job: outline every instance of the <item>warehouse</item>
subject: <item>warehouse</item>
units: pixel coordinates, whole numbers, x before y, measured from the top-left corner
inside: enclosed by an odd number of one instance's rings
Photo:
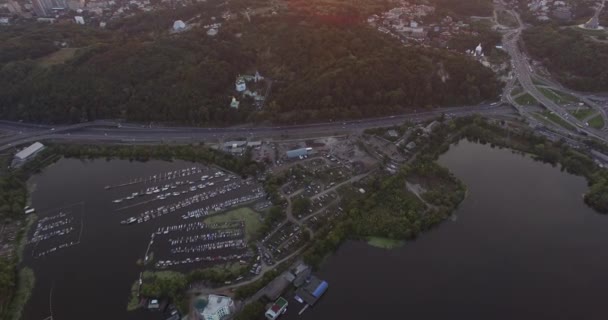
[[[40,152],[45,148],[45,146],[39,142],[35,142],[35,143],[17,153],[14,158],[12,164],[13,167],[18,167],[22,165],[26,162],[32,159]]]
[[[296,292],[296,296],[300,298],[310,306],[314,305],[318,300],[326,291],[328,287],[328,283],[325,281],[323,281],[312,275],[308,282],[304,286],[299,288]]]

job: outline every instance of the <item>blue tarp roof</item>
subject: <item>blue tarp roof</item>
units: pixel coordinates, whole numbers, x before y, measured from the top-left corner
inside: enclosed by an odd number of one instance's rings
[[[325,281],[324,281],[319,284],[319,285],[314,291],[313,293],[312,293],[314,297],[318,298],[326,291],[328,287],[328,283]]]

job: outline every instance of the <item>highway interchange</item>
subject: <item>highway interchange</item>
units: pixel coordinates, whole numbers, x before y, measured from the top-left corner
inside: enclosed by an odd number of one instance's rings
[[[594,129],[569,114],[566,109],[545,96],[534,83],[533,78],[546,83],[548,87],[571,94],[590,107],[599,111],[607,124],[608,120],[605,109],[598,103],[591,100],[592,96],[584,95],[564,88],[551,80],[535,75],[528,59],[520,49],[518,43],[521,33],[525,27],[516,11],[505,8],[503,3],[497,2],[496,7],[508,11],[517,21],[519,27],[513,28],[500,26],[503,31],[503,47],[511,57],[512,75],[505,88],[500,101],[484,103],[474,106],[443,108],[428,110],[419,110],[409,113],[385,117],[348,121],[279,126],[257,126],[214,128],[153,126],[109,120],[101,120],[71,125],[55,126],[5,121],[0,121],[0,132],[4,133],[0,138],[0,151],[6,152],[14,150],[17,146],[38,141],[47,141],[101,143],[146,144],[172,143],[181,144],[203,142],[218,142],[236,139],[288,138],[356,133],[369,128],[390,126],[400,124],[407,120],[417,122],[437,117],[444,114],[454,117],[478,114],[489,116],[510,116],[516,111],[527,120],[533,127],[548,128],[546,123],[541,124],[527,109],[516,102],[511,93],[518,84],[547,109],[577,128],[577,132],[570,132],[557,125],[551,125],[549,129],[560,137],[591,136],[606,142],[608,137],[605,131]]]

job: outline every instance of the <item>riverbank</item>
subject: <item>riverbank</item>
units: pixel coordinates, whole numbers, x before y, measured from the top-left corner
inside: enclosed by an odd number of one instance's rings
[[[4,279],[0,284],[0,316],[4,319],[19,319],[24,308],[33,290],[35,279],[33,271],[29,268],[20,267],[22,261],[29,230],[37,218],[36,213],[24,217],[23,209],[29,201],[27,181],[31,175],[57,160],[51,152],[43,151],[38,158],[27,163],[20,168],[3,172],[0,178],[0,194],[4,195],[0,198],[0,219],[4,221],[3,232],[15,228],[19,230],[13,240],[0,237],[0,243],[10,248],[8,255],[0,257],[0,277]],[[10,158],[6,158],[6,167]]]

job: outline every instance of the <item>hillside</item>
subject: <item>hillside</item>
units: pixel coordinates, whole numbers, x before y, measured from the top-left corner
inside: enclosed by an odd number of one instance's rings
[[[174,14],[155,13],[149,20],[138,16],[114,26],[109,31],[92,32],[83,37],[77,26],[52,26],[48,28],[62,28],[69,46],[78,47],[67,55],[53,55],[44,63],[38,60],[59,49],[48,43],[41,47],[35,41],[29,46],[16,40],[28,34],[26,30],[11,30],[2,36],[7,40],[0,44],[0,52],[19,52],[28,59],[18,60],[12,55],[0,62],[0,118],[45,122],[73,122],[105,118],[122,118],[135,121],[158,121],[197,125],[210,124],[223,125],[249,121],[269,120],[283,122],[352,118],[390,114],[416,108],[477,103],[497,96],[500,86],[492,72],[469,58],[431,49],[406,47],[363,24],[340,26],[297,16],[257,17],[250,22],[244,19],[232,19],[224,22],[218,34],[214,37],[208,36],[205,29],[196,27],[178,34],[169,34],[168,30],[175,18]],[[256,71],[273,80],[272,93],[262,111],[254,110],[250,99],[243,99],[238,110],[229,108],[231,97],[236,95],[233,82],[239,74],[250,74]]]
[[[561,28],[549,26],[528,28],[523,34],[523,38],[526,48],[533,57],[541,62],[565,85],[581,91],[605,91],[608,86],[608,44],[596,42],[586,38],[580,31],[567,28]]]

